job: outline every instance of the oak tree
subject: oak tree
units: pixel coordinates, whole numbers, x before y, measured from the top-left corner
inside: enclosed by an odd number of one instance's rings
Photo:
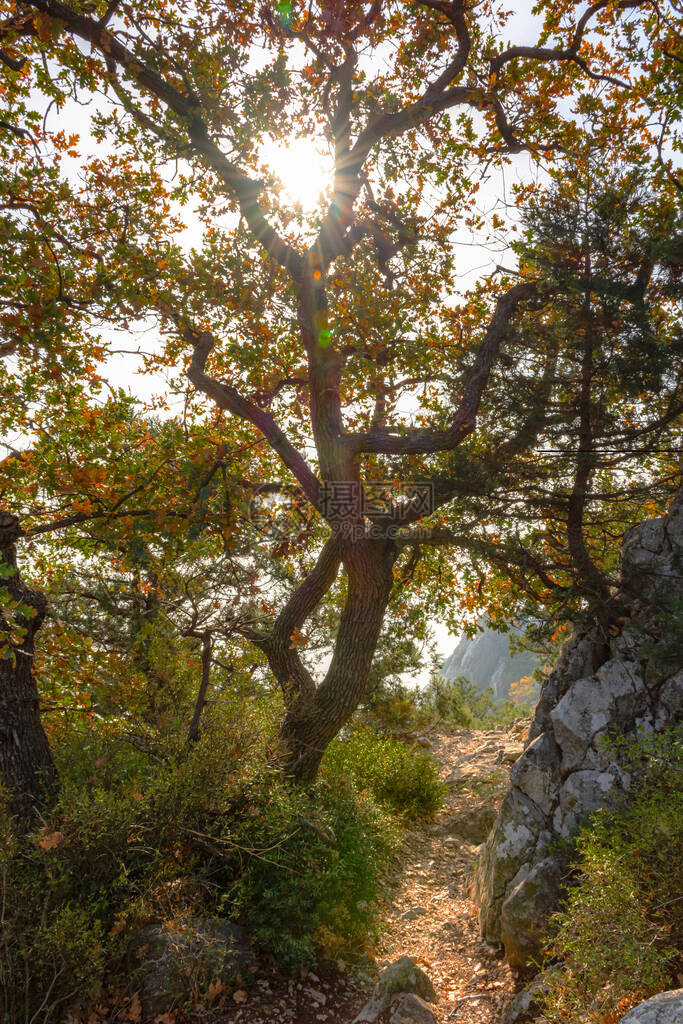
[[[8,112],[3,122],[21,164],[36,165],[27,110],[37,90],[63,110],[91,97],[90,141],[81,140],[81,190],[71,188],[65,207],[81,240],[61,231],[59,203],[46,196],[40,230],[54,251],[59,303],[126,328],[153,316],[167,343],[146,365],[184,369],[194,390],[187,405],[198,420],[210,402],[268,445],[267,472],[276,461],[317,524],[317,557],[267,627],[241,627],[242,636],[265,655],[288,706],[281,736],[286,770],[299,780],[313,779],[325,748],[362,699],[382,624],[398,579],[409,577],[422,549],[444,544],[466,547],[471,534],[467,498],[489,494],[510,461],[518,465],[541,438],[558,356],[553,345],[535,345],[526,386],[510,422],[491,405],[512,367],[523,373],[528,349],[515,321],[543,316],[558,292],[557,283],[528,260],[517,272],[488,275],[459,303],[456,233],[481,227],[476,195],[489,168],[503,168],[519,153],[545,166],[582,154],[587,130],[606,160],[651,148],[666,190],[678,187],[671,155],[679,144],[669,85],[680,66],[679,14],[675,5],[641,0],[539,4],[515,43],[510,15],[488,1],[442,0],[262,4],[181,0],[2,3],[1,37]],[[329,147],[334,160],[331,186],[311,214],[288,203],[276,176],[264,163],[264,137],[280,141],[309,135]],[[304,662],[297,637],[343,572],[343,598],[330,665],[320,680]],[[75,270],[66,288],[61,266],[86,265],[85,279]],[[193,225],[193,238],[182,238],[180,218]]]

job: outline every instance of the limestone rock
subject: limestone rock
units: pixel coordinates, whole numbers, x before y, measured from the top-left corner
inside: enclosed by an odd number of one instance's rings
[[[436,994],[431,981],[425,972],[409,956],[403,956],[385,969],[380,975],[377,990],[380,994],[392,996],[397,993],[415,993],[430,1002],[436,1002]]]
[[[642,665],[655,655],[658,642],[667,642],[658,619],[658,597],[683,596],[683,490],[668,514],[630,530],[625,536],[622,555],[622,590],[631,605],[610,641],[609,656],[599,667],[592,664],[597,650],[594,631],[577,625],[543,686],[529,732],[529,744],[511,769],[509,785],[493,828],[479,856],[471,894],[479,904],[482,935],[490,943],[504,943],[509,962],[520,968],[540,958],[541,938],[558,903],[567,865],[562,860],[560,840],[573,836],[585,816],[601,808],[609,808],[628,794],[633,782],[623,762],[623,754],[603,743],[609,732],[633,739],[638,733],[666,729],[679,721],[683,710],[683,673],[678,665],[652,681]]]
[[[429,978],[409,956],[403,956],[385,969],[382,973],[370,999],[354,1020],[352,1024],[374,1024],[394,1003],[395,997],[407,994],[418,995],[422,1001],[437,1002],[436,993]]]
[[[529,745],[524,753],[514,766],[510,774],[510,784],[516,787],[534,803],[544,815],[550,815],[556,800],[561,778],[559,768],[559,749],[550,733],[542,733]]]
[[[528,949],[541,949],[545,925],[557,906],[557,894],[561,879],[561,872],[553,858],[547,858],[529,868],[525,865],[513,880],[501,908],[500,936],[505,948],[507,960],[512,968],[523,968],[528,964]]]
[[[618,1024],[683,1024],[683,988],[658,994],[635,1007],[620,1020]]]
[[[606,772],[590,769],[573,772],[566,780],[560,789],[559,800],[553,820],[555,831],[564,838],[568,837],[576,832],[580,823],[588,814],[601,808],[613,806],[623,792],[619,786],[619,780],[613,772]]]
[[[486,840],[496,818],[496,809],[487,802],[468,808],[446,821],[441,830],[444,835],[456,834],[472,845],[478,845]]]
[[[550,714],[555,739],[562,752],[561,771],[566,772],[582,765],[590,746],[594,745],[597,738],[613,723],[624,719],[633,718],[637,710],[644,708],[647,698],[645,685],[633,664],[612,659],[602,666],[595,675],[576,680]]]
[[[436,1024],[435,1015],[426,1002],[414,993],[405,993],[394,997],[391,1004],[391,1010],[389,1018],[389,1024]]]
[[[496,944],[501,941],[500,920],[500,903],[504,897],[509,883],[518,873],[523,866],[532,860],[545,819],[533,802],[519,790],[513,787],[506,794],[493,830],[489,836],[479,860],[473,883],[473,897],[480,905],[480,921],[483,934],[487,941]]]

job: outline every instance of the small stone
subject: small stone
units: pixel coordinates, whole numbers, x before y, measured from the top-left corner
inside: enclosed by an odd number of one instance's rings
[[[436,1024],[435,1015],[426,1002],[414,993],[402,993],[392,999],[389,1024]]]
[[[413,920],[427,913],[427,908],[420,906],[417,906],[410,908],[399,915],[399,920]]]
[[[327,998],[325,994],[316,990],[311,988],[306,988],[306,994],[315,1002],[322,1005],[325,1005]]]

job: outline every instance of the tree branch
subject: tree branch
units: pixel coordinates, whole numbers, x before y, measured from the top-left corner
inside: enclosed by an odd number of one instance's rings
[[[492,369],[498,359],[501,345],[507,333],[510,319],[523,301],[537,294],[536,282],[519,282],[497,300],[495,311],[475,359],[450,427],[444,431],[417,431],[404,436],[381,433],[347,434],[344,439],[348,447],[356,454],[367,452],[395,455],[418,454],[431,454],[454,449],[475,429],[477,412]]]
[[[174,317],[176,324],[185,338],[193,347],[194,351],[187,375],[193,385],[214,400],[219,407],[253,424],[263,435],[298,481],[311,504],[317,509],[320,504],[320,483],[301,454],[294,447],[271,414],[240,394],[234,386],[212,379],[205,371],[207,358],[215,343],[215,337],[209,332],[197,332]]]
[[[107,28],[104,19],[96,21],[81,14],[58,0],[31,0],[26,5],[65,25],[73,34],[86,41],[101,52],[109,64],[120,67],[138,84],[163,103],[165,107],[180,119],[187,133],[191,146],[207,166],[211,167],[237,200],[241,211],[255,239],[274,260],[296,277],[301,268],[301,256],[281,238],[263,214],[258,199],[262,184],[246,175],[227,158],[209,136],[207,127],[201,117],[201,103],[195,95],[184,95],[119,41]]]

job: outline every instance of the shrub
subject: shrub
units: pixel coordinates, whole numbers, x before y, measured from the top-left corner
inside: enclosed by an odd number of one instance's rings
[[[57,752],[62,773],[60,804],[33,835],[19,841],[7,820],[0,821],[0,906],[4,907],[0,935],[0,1020],[7,1024],[34,1019],[53,1024],[65,1013],[113,1001],[115,988],[136,983],[129,975],[128,947],[148,925],[204,918],[228,919],[246,925],[259,945],[290,970],[313,963],[321,945],[334,952],[360,948],[374,933],[383,877],[400,838],[395,819],[368,793],[360,793],[352,780],[332,771],[308,790],[292,788],[266,760],[269,711],[257,704],[227,698],[209,715],[200,741],[188,750],[170,740],[168,746],[137,750],[95,723],[80,737],[74,732]],[[194,999],[197,986],[212,981],[205,964],[182,965]]]
[[[481,690],[463,676],[447,681],[439,672],[435,672],[426,687],[409,687],[391,680],[377,686],[364,709],[363,718],[373,729],[388,733],[404,734],[411,730],[424,730],[439,725],[446,728],[490,729],[511,724],[530,715],[532,707],[524,702],[497,701],[492,689]]]
[[[326,776],[339,779],[350,778],[361,791],[366,790],[381,804],[389,807],[393,812],[413,818],[431,814],[439,809],[443,801],[444,789],[437,764],[430,756],[393,737],[382,737],[367,728],[359,727],[352,731],[347,739],[336,739],[330,744],[323,760],[323,770]]]
[[[531,712],[531,707],[523,703],[517,704],[510,700],[504,701],[497,701],[492,690],[482,691],[463,676],[450,680],[444,679],[439,673],[435,673],[427,686],[419,695],[420,706],[432,719],[440,722],[449,727],[460,727],[474,729],[491,729],[501,725],[508,726],[518,719],[528,717]]]
[[[557,931],[549,949],[549,961],[560,960],[559,968],[550,971],[545,1013],[552,1022],[590,1021],[599,1024],[613,1024],[633,1005],[668,986],[683,936],[683,875],[680,858],[680,838],[683,831],[683,730],[677,729],[654,739],[643,740],[629,751],[630,769],[641,775],[631,802],[613,813],[598,811],[580,833],[577,842],[579,880],[570,892],[563,909],[550,923]]]
[[[377,903],[382,891],[381,876],[398,844],[398,829],[368,795],[360,795],[348,781],[334,779],[320,783],[307,793],[290,788],[274,778],[258,797],[260,813],[235,834],[240,844],[250,843],[252,852],[225,899],[228,906],[248,926],[261,946],[271,951],[282,965],[292,970],[315,962],[317,942],[329,953],[348,949],[363,950],[375,934]]]

